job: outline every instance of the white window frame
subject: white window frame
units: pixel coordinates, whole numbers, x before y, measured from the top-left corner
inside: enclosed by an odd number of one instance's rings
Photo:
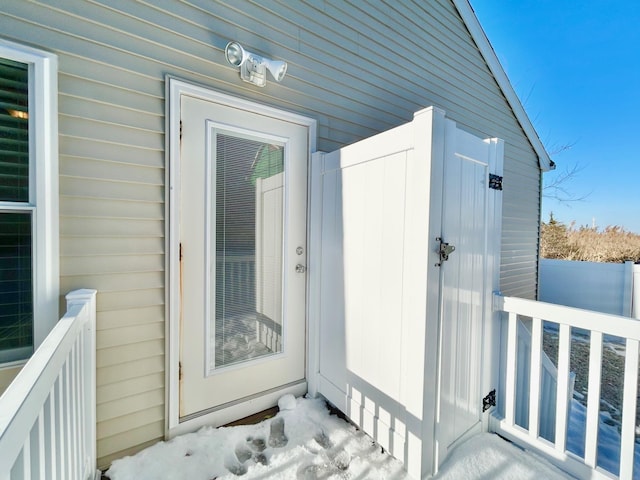
[[[30,160],[29,202],[0,202],[0,211],[32,212],[33,264],[33,336],[34,350],[42,343],[59,318],[59,205],[58,182],[58,149],[57,80],[58,62],[55,54],[30,47],[6,40],[0,38],[0,57],[27,64],[29,68],[29,153]],[[23,360],[0,365],[2,367],[23,363]]]

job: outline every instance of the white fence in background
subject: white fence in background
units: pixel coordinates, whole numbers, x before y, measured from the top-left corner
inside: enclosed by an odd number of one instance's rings
[[[28,479],[83,480],[99,478],[96,468],[96,430],[95,344],[96,290],[77,290],[67,295],[67,312],[37,349],[18,375],[0,398],[0,480]]]
[[[619,263],[608,263],[573,261],[549,259],[541,259],[539,271],[539,300],[546,302],[630,317],[640,318],[640,265],[635,265],[631,262]]]
[[[506,355],[504,366],[505,383],[501,418],[493,417],[492,429],[519,444],[537,452],[578,478],[608,479],[614,478],[631,479],[634,473],[636,413],[640,332],[640,322],[634,319],[591,311],[517,298],[494,295],[494,311],[506,312]],[[618,449],[620,453],[618,476],[599,468],[598,448],[599,438],[603,431],[600,419],[601,381],[603,342],[603,335],[613,335],[623,339],[625,360],[623,386],[622,417]],[[584,457],[579,456],[567,450],[567,439],[571,401],[570,384],[570,354],[573,328],[583,329],[589,331],[588,395],[584,436]],[[557,383],[555,407],[541,404],[541,378],[543,374],[542,347],[543,321],[554,325],[558,332],[558,350]],[[526,387],[530,398],[527,427],[519,426],[516,417],[516,403],[518,384],[522,385],[517,364],[518,352],[518,331],[521,320],[531,321],[531,345]],[[552,441],[542,438],[539,429],[541,416],[547,415],[548,407],[555,408],[555,431]]]

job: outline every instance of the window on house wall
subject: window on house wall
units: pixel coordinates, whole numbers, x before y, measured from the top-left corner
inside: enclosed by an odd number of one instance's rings
[[[58,318],[58,253],[57,116],[56,57],[51,54],[9,42],[0,39],[0,366],[26,360],[47,335]]]

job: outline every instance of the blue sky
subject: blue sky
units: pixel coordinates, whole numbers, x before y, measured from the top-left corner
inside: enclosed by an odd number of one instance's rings
[[[559,202],[550,198],[543,198],[543,220],[548,221],[550,210],[559,221],[604,228],[608,225],[618,225],[640,234],[640,1],[589,0],[578,1],[558,0],[470,0],[473,7],[501,63],[543,142],[557,165],[556,171],[544,174],[545,184],[551,183],[556,176],[574,168],[581,170],[564,185],[575,197],[587,196],[580,202]],[[556,154],[564,146],[571,147]]]

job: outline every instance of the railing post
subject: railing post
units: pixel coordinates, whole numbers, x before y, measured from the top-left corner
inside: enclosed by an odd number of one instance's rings
[[[84,478],[92,478],[97,466],[96,421],[96,297],[97,291],[93,289],[79,289],[66,294],[67,309],[79,304],[86,304],[88,308],[84,312],[86,325],[83,331],[84,340],[83,359],[83,379],[85,419],[85,446],[86,457],[81,460],[84,466]]]
[[[633,276],[632,287],[633,291],[632,298],[632,317],[640,320],[640,265],[633,265]]]
[[[623,276],[622,307],[621,315],[631,317],[633,312],[634,280],[634,265],[632,261],[626,261],[624,264]]]

